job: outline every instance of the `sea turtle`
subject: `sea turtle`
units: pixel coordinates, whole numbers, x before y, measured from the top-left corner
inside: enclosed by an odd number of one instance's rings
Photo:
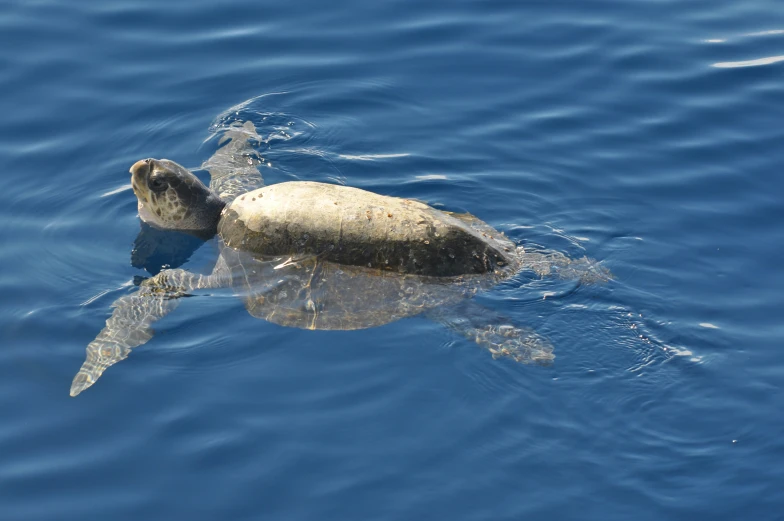
[[[129,169],[141,219],[155,227],[185,231],[205,237],[217,235],[221,253],[211,274],[203,275],[180,269],[167,269],[141,283],[137,292],[118,298],[104,329],[87,347],[87,356],[69,390],[72,397],[94,384],[106,368],[127,357],[131,349],[147,342],[154,335],[150,325],[167,314],[183,295],[200,289],[229,287],[242,298],[250,315],[284,326],[312,329],[350,330],[378,326],[423,312],[499,356],[522,362],[546,363],[554,358],[550,341],[530,330],[513,325],[505,318],[468,299],[525,268],[544,274],[553,270],[585,280],[606,278],[607,272],[586,259],[572,259],[554,252],[527,252],[475,216],[441,211],[416,200],[385,196],[346,186],[306,181],[287,182],[264,187],[249,140],[258,138],[253,123],[247,122],[228,128],[216,153],[202,166],[212,177],[208,188],[189,170],[170,160],[145,159],[137,162]]]

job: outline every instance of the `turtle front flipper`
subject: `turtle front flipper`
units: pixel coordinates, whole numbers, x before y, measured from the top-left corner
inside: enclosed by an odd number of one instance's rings
[[[555,357],[552,345],[548,339],[532,330],[512,324],[511,320],[497,312],[481,305],[472,300],[464,300],[454,305],[434,308],[427,311],[426,316],[438,322],[488,350],[494,358],[506,357],[521,363],[535,363],[547,366]]]
[[[179,298],[196,289],[217,287],[222,279],[216,275],[204,276],[179,269],[162,271],[157,275],[143,282],[136,293],[119,298],[111,305],[114,309],[104,328],[86,348],[86,360],[73,380],[70,390],[70,395],[75,396],[94,384],[107,368],[128,357],[131,350],[149,341],[153,336],[154,332],[151,325],[165,316],[177,306]]]
[[[237,122],[218,130],[223,130],[218,143],[219,147],[211,157],[202,164],[201,168],[209,171],[211,177],[210,188],[218,194],[221,199],[228,202],[241,194],[251,191],[264,185],[263,179],[258,167],[263,161],[253,146],[263,142],[263,138],[259,136],[255,127],[250,120],[243,123]]]

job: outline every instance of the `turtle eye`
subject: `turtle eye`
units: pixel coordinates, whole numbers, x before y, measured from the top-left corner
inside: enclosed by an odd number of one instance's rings
[[[159,177],[154,177],[150,179],[149,184],[150,188],[155,191],[160,191],[164,190],[167,186],[167,182]]]

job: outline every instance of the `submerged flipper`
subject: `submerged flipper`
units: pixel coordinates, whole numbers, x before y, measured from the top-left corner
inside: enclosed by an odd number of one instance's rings
[[[426,311],[426,316],[438,322],[488,350],[494,358],[507,357],[517,362],[526,363],[548,364],[555,358],[552,345],[548,339],[530,329],[516,326],[506,317],[495,311],[485,307],[474,301],[466,299],[455,305],[435,308]]]
[[[220,148],[200,167],[208,170],[211,176],[210,189],[218,193],[220,198],[226,202],[230,201],[240,194],[257,189],[263,186],[263,179],[258,167],[262,162],[252,143],[259,143],[263,140],[257,133],[256,129],[252,122],[247,121],[243,123],[235,122],[226,129],[221,136],[219,142]]]
[[[515,250],[519,270],[532,271],[541,278],[552,276],[567,280],[576,280],[583,284],[598,284],[607,282],[613,279],[612,273],[597,261],[588,257],[571,258],[558,251],[517,246],[501,232],[499,237],[497,231],[470,213],[443,212],[465,223],[491,241],[497,241],[503,246]]]
[[[597,261],[587,257],[571,258],[557,251],[539,250],[524,250],[521,246],[518,250],[518,257],[521,262],[521,269],[535,272],[540,277],[555,276],[562,279],[571,280],[577,280],[583,284],[599,284],[607,282],[613,279],[612,273]]]
[[[179,298],[194,290],[220,286],[221,277],[213,275],[206,276],[192,273],[185,270],[164,270],[154,277],[143,281],[136,293],[121,297],[112,304],[114,311],[101,332],[86,348],[86,360],[73,380],[70,391],[70,396],[75,396],[94,384],[107,368],[128,357],[131,350],[149,341],[154,333],[151,325],[165,316],[177,306]]]

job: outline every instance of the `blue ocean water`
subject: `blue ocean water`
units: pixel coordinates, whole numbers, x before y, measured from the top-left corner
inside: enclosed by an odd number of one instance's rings
[[[363,2],[59,1],[0,2],[0,419],[0,520],[429,519],[784,520],[784,295],[784,204],[784,13],[778,1],[429,2],[397,1]],[[188,299],[156,327],[157,335],[76,399],[68,396],[69,385],[116,298],[133,290],[133,279],[156,269],[130,261],[139,224],[127,168],[141,157],[166,157],[196,168],[217,148],[210,129],[222,117],[251,109],[259,116],[267,183],[301,179],[335,182],[475,214],[519,242],[598,259],[616,278],[598,287],[553,279],[506,282],[478,300],[551,339],[557,358],[549,368],[496,360],[467,340],[421,317],[362,331],[302,331],[255,320],[229,295]],[[216,255],[214,243],[206,243],[182,267],[208,271]]]

